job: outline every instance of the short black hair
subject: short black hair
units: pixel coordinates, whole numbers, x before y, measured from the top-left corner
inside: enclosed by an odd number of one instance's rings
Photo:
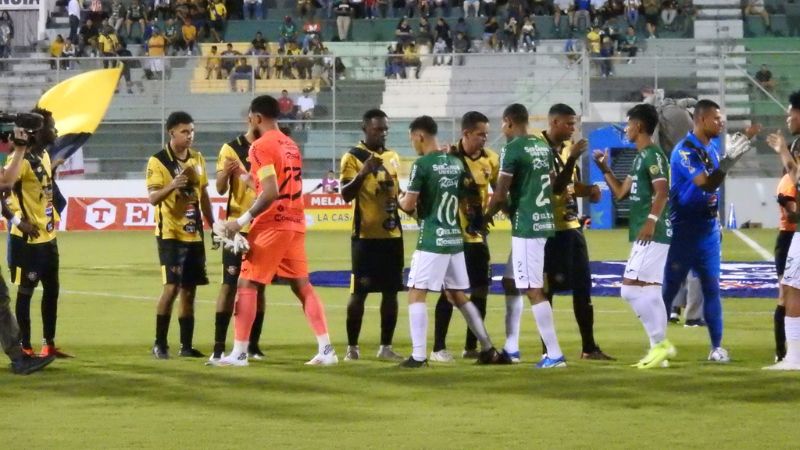
[[[789,100],[791,107],[791,108],[800,110],[800,91],[796,91],[789,95]]]
[[[647,104],[638,104],[629,110],[627,113],[628,118],[640,121],[644,126],[645,132],[649,135],[653,135],[658,124],[658,114],[657,110],[653,105]]]
[[[375,118],[388,118],[387,114],[383,110],[377,109],[371,109],[367,111],[363,114],[362,119],[363,123],[365,124],[369,122]]]
[[[558,103],[551,106],[548,113],[549,116],[576,116],[577,114],[573,108],[568,105],[562,103]]]
[[[504,119],[508,119],[514,124],[527,124],[529,120],[529,116],[527,108],[523,105],[518,103],[514,103],[505,108],[502,116]]]
[[[469,111],[462,116],[461,125],[461,130],[471,130],[475,128],[478,124],[483,123],[489,123],[489,119],[483,114],[477,111]]]
[[[171,113],[168,117],[166,121],[166,130],[169,130],[181,124],[190,124],[194,123],[192,116],[188,113],[184,111],[176,111]]]
[[[266,118],[275,119],[279,116],[279,109],[278,102],[274,97],[267,95],[262,95],[252,99],[250,106],[250,112],[260,114]]]
[[[706,99],[702,99],[697,102],[695,106],[695,117],[699,117],[710,111],[714,109],[721,109],[719,105],[715,102],[711,100]]]
[[[409,128],[410,131],[422,131],[432,136],[437,135],[438,131],[438,125],[432,117],[425,115],[416,118],[410,123]]]

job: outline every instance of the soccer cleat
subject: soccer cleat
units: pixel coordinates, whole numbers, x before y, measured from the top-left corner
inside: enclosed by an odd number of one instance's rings
[[[28,356],[36,356],[36,354],[32,348],[33,347],[26,347],[22,346],[21,349],[22,353]]]
[[[691,319],[685,321],[684,327],[688,328],[695,327],[705,327],[707,326],[706,322],[702,319]]]
[[[163,347],[155,344],[151,351],[155,359],[164,360],[169,359],[168,348],[169,347]]]
[[[674,324],[679,324],[680,322],[681,308],[679,307],[673,307],[671,312],[669,316],[668,322]]]
[[[582,352],[580,358],[580,359],[591,360],[596,360],[615,361],[616,359],[606,354],[599,348],[591,352]]]
[[[404,368],[420,368],[429,366],[427,359],[420,361],[416,360],[411,356],[399,364],[399,367]]]
[[[318,365],[325,366],[334,365],[338,364],[338,358],[336,354],[331,345],[327,345],[324,350],[313,357],[312,359],[305,363],[305,365]]]
[[[391,345],[381,345],[377,353],[376,357],[381,360],[402,361],[404,358],[399,354],[394,351]]]
[[[263,352],[258,345],[250,345],[248,349],[248,356],[250,359],[257,360],[263,360],[267,357],[266,356]]]
[[[462,353],[462,359],[476,359],[479,357],[480,353],[477,349],[465,349]]]
[[[45,344],[42,348],[41,352],[40,352],[39,356],[44,358],[45,357],[53,356],[53,357],[61,359],[66,358],[72,358],[74,357],[61,351],[53,345],[49,345]]]
[[[241,367],[249,365],[247,353],[243,352],[236,353],[232,352],[226,356],[225,356],[218,361],[217,366],[232,366]]]
[[[205,356],[203,353],[194,348],[181,348],[179,355],[180,357],[197,358],[204,358]]]
[[[344,359],[346,361],[350,361],[359,360],[360,358],[360,349],[358,345],[352,346],[348,345]]]
[[[217,354],[215,351],[209,358],[205,365],[210,366],[214,366],[221,365],[219,364],[223,356],[222,354]]]
[[[677,352],[674,346],[669,341],[665,339],[650,349],[647,355],[634,366],[640,369],[649,369],[657,367],[664,367],[663,363],[670,358],[676,356]]]
[[[10,365],[11,372],[18,375],[28,375],[42,369],[55,360],[55,356],[40,357],[23,354],[20,358],[13,360]]]
[[[495,364],[500,363],[502,357],[498,351],[493,347],[488,349],[480,352],[476,362],[476,364],[486,365],[487,364]]]
[[[730,362],[730,358],[728,352],[723,347],[718,347],[713,349],[710,353],[708,357],[708,361],[716,362],[721,363],[726,363]]]
[[[501,364],[517,364],[521,362],[520,352],[518,351],[509,353],[504,349],[500,352],[500,357],[498,363]]]
[[[764,370],[781,371],[800,371],[800,363],[796,362],[793,362],[785,360],[781,360],[775,364],[761,368]]]
[[[448,363],[453,363],[455,360],[453,356],[450,352],[445,349],[435,352],[431,352],[429,359],[433,362]]]
[[[563,354],[561,357],[554,359],[548,356],[544,356],[535,366],[536,369],[564,368],[567,367],[566,360]]]

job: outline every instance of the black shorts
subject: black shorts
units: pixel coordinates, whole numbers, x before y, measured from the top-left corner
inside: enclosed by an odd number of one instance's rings
[[[224,21],[222,20],[212,20],[211,23],[212,28],[217,31],[222,32],[224,31]]]
[[[786,265],[786,262],[790,246],[795,232],[791,231],[781,230],[777,236],[774,253],[775,257],[775,266],[778,277],[782,277],[784,273]]]
[[[222,252],[223,277],[222,284],[225,285],[235,287],[237,286],[243,255],[241,254],[235,254],[229,250],[223,247]],[[239,233],[246,238],[247,233]]]
[[[555,231],[555,236],[547,239],[545,248],[544,269],[546,276],[546,291],[552,292],[572,290],[581,285],[591,287],[591,275],[589,265],[588,251],[585,239],[580,229]]]
[[[165,239],[157,238],[159,258],[162,274],[162,283],[177,285],[184,287],[191,287],[209,284],[206,272],[206,263],[205,250],[203,242],[184,242],[173,239]]]
[[[36,244],[28,243],[26,239],[18,236],[11,235],[9,245],[9,265],[12,283],[19,285],[24,284],[35,287],[42,278],[57,277],[59,268],[59,253],[56,239],[49,242]]]
[[[649,15],[651,14],[645,14],[645,19],[646,23],[656,26],[658,25],[659,18],[659,14],[655,14]]]
[[[374,239],[351,238],[351,258],[352,264],[351,293],[394,292],[403,290],[404,251],[402,238]]]
[[[470,286],[473,289],[477,288],[488,287],[491,281],[490,255],[488,246],[484,243],[464,243],[464,253],[466,265]]]

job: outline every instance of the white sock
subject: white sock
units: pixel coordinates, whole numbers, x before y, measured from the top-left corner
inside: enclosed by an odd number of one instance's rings
[[[480,342],[482,351],[488,350],[493,347],[493,345],[490,340],[484,323],[477,308],[471,301],[467,301],[467,302],[458,307],[465,319],[469,328]]]
[[[412,358],[418,361],[424,361],[426,358],[428,318],[427,308],[425,303],[420,302],[418,303],[411,303],[408,308],[409,314],[410,332],[412,344]]]
[[[331,345],[329,334],[326,333],[321,335],[316,336],[318,343],[318,352],[323,355],[327,346]]]
[[[519,351],[519,346],[520,326],[523,307],[523,299],[521,295],[506,295],[506,314],[505,318],[506,336],[506,341],[503,348],[508,353],[514,353]]]
[[[653,332],[652,338],[657,344],[666,339],[666,334],[668,322],[668,317],[667,312],[662,295],[662,285],[650,285],[643,287],[643,293],[648,300],[647,304],[651,310],[650,313],[651,325]]]
[[[661,296],[660,286],[633,286],[623,285],[621,289],[621,297],[628,302],[641,322],[649,339],[651,349],[665,338],[666,328],[666,311]],[[660,323],[663,315],[664,325]],[[657,288],[657,293],[652,289],[646,288]]]
[[[232,354],[237,355],[243,353],[247,354],[248,347],[249,345],[249,341],[243,341],[235,340],[232,352]]]
[[[800,363],[800,317],[792,317],[786,316],[784,320],[787,345],[787,352],[784,360],[793,363]]]
[[[547,349],[547,356],[552,359],[557,359],[563,356],[556,334],[553,316],[552,307],[548,301],[542,301],[532,306],[532,311],[541,337],[544,342]]]

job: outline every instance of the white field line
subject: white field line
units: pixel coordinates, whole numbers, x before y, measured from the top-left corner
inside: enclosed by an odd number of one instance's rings
[[[734,234],[754,251],[766,261],[772,260],[775,255],[772,254],[759,244],[755,241],[740,231],[736,229],[732,230]]]

